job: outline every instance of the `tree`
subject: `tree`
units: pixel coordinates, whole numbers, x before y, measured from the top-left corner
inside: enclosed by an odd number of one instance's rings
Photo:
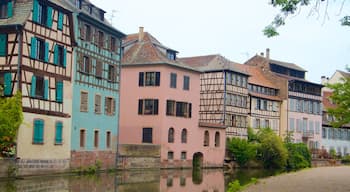
[[[21,99],[22,97],[20,92],[17,92],[13,97],[3,98],[0,97],[0,152],[3,152],[0,155],[4,155],[4,153],[9,152],[12,147],[13,149],[13,143],[15,142],[18,129],[21,124],[23,120],[22,105]],[[10,156],[12,155],[14,154],[10,154]]]
[[[244,167],[249,161],[255,159],[256,155],[256,145],[253,143],[249,143],[247,140],[238,138],[233,138],[228,140],[228,149],[233,155],[236,161],[239,165],[240,167]]]
[[[309,167],[311,166],[311,154],[309,150],[306,145],[307,144],[301,143],[294,143],[286,142],[285,145],[288,151],[288,155],[287,164],[286,168],[290,170],[296,170]]]
[[[335,120],[330,124],[334,127],[340,127],[345,124],[350,123],[350,78],[344,78],[342,82],[337,83],[333,84],[327,84],[327,87],[331,88],[333,92],[330,98],[332,101],[336,106],[336,108],[331,108],[327,109],[327,112],[331,115],[335,117]]]
[[[288,152],[283,143],[281,138],[275,134],[273,130],[269,128],[262,128],[264,129],[260,129],[258,133],[257,132],[258,141],[260,144],[257,151],[258,151],[258,158],[262,161],[265,168],[278,168],[276,169],[284,168],[287,164]]]
[[[324,16],[326,19],[328,16],[328,11],[327,13],[328,5],[330,2],[329,0],[271,0],[271,4],[275,7],[279,8],[280,10],[280,14],[276,15],[274,19],[263,31],[264,35],[268,37],[271,37],[279,35],[279,34],[276,29],[286,24],[285,23],[285,22],[288,17],[288,16],[297,14],[299,10],[300,10],[304,7],[309,7],[310,9],[310,14],[314,12],[318,13],[319,14],[321,4],[325,5],[325,9]],[[346,15],[341,17],[340,21],[342,26],[350,26],[350,16]],[[348,0],[341,0],[340,10],[342,10],[344,5],[344,3]],[[337,1],[338,0],[333,0],[331,3],[336,3]]]

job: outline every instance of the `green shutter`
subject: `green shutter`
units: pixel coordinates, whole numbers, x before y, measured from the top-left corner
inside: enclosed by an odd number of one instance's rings
[[[67,51],[66,48],[63,48],[63,67],[66,67],[66,60],[67,56],[65,55],[67,55]]]
[[[36,39],[37,38],[33,37],[31,39],[31,55],[30,55],[32,59],[36,59]]]
[[[42,120],[35,120],[34,122],[34,126],[33,143],[43,143],[44,127],[44,121]]]
[[[7,54],[7,34],[0,34],[0,56],[6,56]]]
[[[47,24],[46,22],[47,26],[47,27],[51,28],[53,23],[53,13],[52,15],[53,10],[51,6],[50,8],[48,5],[47,10]]]
[[[55,143],[58,144],[62,144],[62,132],[63,126],[62,122],[56,122],[56,128]]]
[[[4,76],[4,95],[6,96],[10,96],[12,92],[12,77],[11,73],[5,73]]]
[[[56,44],[54,48],[54,64],[57,65],[58,65],[59,51],[59,46]]]
[[[31,90],[30,95],[31,97],[35,97],[36,95],[36,78],[33,74],[31,84]]]
[[[62,81],[58,81],[56,84],[56,101],[62,103],[63,101],[63,83]]]
[[[49,82],[46,78],[44,81],[44,99],[47,100],[48,100],[49,86]]]
[[[45,42],[45,51],[44,60],[45,62],[49,62],[49,43],[47,42]]]
[[[38,0],[34,0],[33,3],[33,10],[32,19],[34,22],[38,22],[38,18],[39,14],[38,9],[39,5]]]
[[[8,11],[7,15],[8,13],[8,18],[11,18],[13,15],[13,2],[11,1],[9,2],[8,3],[8,8],[7,13]]]
[[[59,30],[63,30],[63,24],[64,14],[61,12],[59,12],[58,15],[58,22],[57,29]]]

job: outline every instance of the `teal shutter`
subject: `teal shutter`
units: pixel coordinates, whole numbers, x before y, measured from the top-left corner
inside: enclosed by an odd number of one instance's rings
[[[58,15],[58,22],[57,29],[59,30],[63,30],[63,24],[64,14],[61,12],[59,12]]]
[[[5,73],[4,76],[4,95],[6,96],[10,96],[12,92],[12,77],[11,73]]]
[[[56,130],[55,143],[58,144],[62,144],[62,136],[63,126],[62,122],[56,122]]]
[[[47,42],[45,42],[45,51],[44,60],[45,62],[49,62],[49,43]]]
[[[58,65],[59,52],[59,48],[57,44],[56,44],[54,48],[54,64],[57,65]]]
[[[13,15],[13,2],[11,1],[9,2],[8,3],[8,11],[7,9],[8,18],[11,18]]]
[[[31,39],[31,55],[30,55],[32,59],[36,59],[36,39],[37,38],[33,37]]]
[[[7,34],[0,34],[0,56],[6,56],[7,54]]]
[[[62,103],[63,101],[63,83],[62,81],[58,81],[56,84],[56,101]]]
[[[47,100],[48,100],[49,86],[49,82],[46,78],[44,81],[44,99]]]
[[[53,10],[51,6],[50,8],[48,5],[47,10],[47,24],[46,22],[47,26],[47,27],[51,28],[53,23],[53,13],[52,15]]]
[[[31,84],[31,90],[30,95],[31,97],[35,97],[36,95],[36,78],[33,74]]]
[[[32,19],[34,22],[38,22],[39,12],[38,13],[39,10],[38,9],[39,5],[38,0],[34,0],[33,3],[33,10]]]
[[[66,60],[67,56],[65,55],[67,55],[67,51],[66,48],[63,48],[63,67],[66,67]]]
[[[33,143],[37,143],[38,144],[43,143],[44,127],[44,121],[42,120],[35,120],[34,123],[34,130]]]

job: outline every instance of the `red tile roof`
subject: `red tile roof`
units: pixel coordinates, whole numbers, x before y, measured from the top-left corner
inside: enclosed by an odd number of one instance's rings
[[[242,68],[240,69],[246,71],[250,76],[248,80],[249,83],[252,84],[261,86],[266,87],[277,89],[279,88],[267,78],[266,79],[265,75],[260,67],[256,66],[244,65],[239,65],[238,67]]]
[[[334,108],[337,106],[331,102],[330,97],[332,94],[332,92],[330,91],[323,91],[323,96],[322,100],[323,98],[322,102],[324,110],[325,109]]]

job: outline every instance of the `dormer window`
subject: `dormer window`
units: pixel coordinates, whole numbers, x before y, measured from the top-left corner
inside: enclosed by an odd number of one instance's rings
[[[104,21],[104,11],[101,10],[100,13],[100,20],[103,21]]]
[[[90,5],[89,4],[88,9],[89,14],[92,14],[92,6]]]
[[[176,53],[173,51],[167,50],[167,58],[170,60],[176,60]]]
[[[13,11],[13,2],[11,1],[4,1],[0,2],[0,19],[4,19],[12,17]]]
[[[82,0],[75,0],[75,4],[76,8],[77,8],[81,9],[82,7]]]

